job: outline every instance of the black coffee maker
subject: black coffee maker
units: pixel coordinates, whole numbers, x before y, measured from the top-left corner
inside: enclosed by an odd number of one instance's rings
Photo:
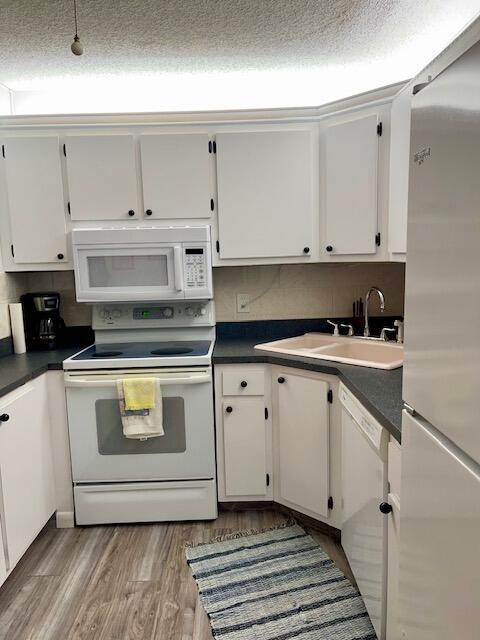
[[[25,294],[21,296],[25,329],[27,350],[53,349],[59,346],[63,336],[65,324],[61,317],[59,312],[60,306],[60,294],[53,292],[38,292]]]

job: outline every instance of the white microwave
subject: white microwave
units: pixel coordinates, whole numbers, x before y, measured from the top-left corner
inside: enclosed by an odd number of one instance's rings
[[[183,227],[91,228],[76,229],[72,231],[72,241],[75,276],[76,295],[79,302],[168,301],[183,299],[210,299],[213,295],[210,232],[210,226]]]

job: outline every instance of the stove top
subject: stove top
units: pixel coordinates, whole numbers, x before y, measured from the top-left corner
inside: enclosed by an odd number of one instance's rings
[[[210,364],[213,342],[209,340],[185,340],[177,341],[131,342],[94,344],[68,359],[64,363],[64,369],[82,369],[140,367],[186,366]]]

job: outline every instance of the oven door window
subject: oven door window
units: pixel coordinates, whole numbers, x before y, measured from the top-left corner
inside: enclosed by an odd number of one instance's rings
[[[88,256],[87,261],[90,287],[95,288],[118,287],[155,287],[160,286],[165,288],[168,284],[168,264],[166,255],[157,254],[158,255],[110,255]]]
[[[124,437],[118,403],[118,399],[100,399],[95,402],[96,424],[98,451],[101,455],[108,456],[139,454],[161,454],[182,453],[186,451],[186,432],[184,399],[180,397],[163,397],[163,421],[164,435],[143,440],[129,439]]]

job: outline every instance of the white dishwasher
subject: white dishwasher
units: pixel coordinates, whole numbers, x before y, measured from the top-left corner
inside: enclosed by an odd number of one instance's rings
[[[386,581],[387,559],[387,520],[380,510],[380,504],[387,499],[387,467],[388,433],[365,409],[343,384],[340,384],[339,395],[342,405],[342,492],[343,500],[342,545],[349,562],[378,638],[384,640],[386,625]]]

